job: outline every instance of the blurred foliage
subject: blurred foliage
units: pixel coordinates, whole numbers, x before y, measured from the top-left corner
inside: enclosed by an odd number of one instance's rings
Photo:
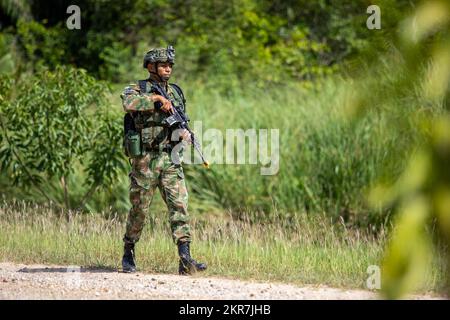
[[[2,22],[4,21],[8,23],[11,23],[21,17],[27,19],[31,19],[31,11],[30,2],[27,0],[0,0],[0,17]]]
[[[32,68],[32,70],[44,66],[54,68],[59,65],[64,64],[65,46],[59,30],[55,28],[47,29],[44,25],[34,21],[26,22],[23,20],[19,20],[17,24],[17,34],[18,42],[23,48],[24,59],[27,63],[27,66]]]
[[[8,35],[0,34],[0,73],[8,73],[10,74],[14,72],[15,68],[15,64],[12,47],[12,36]]]
[[[402,100],[411,102],[410,108],[417,111],[402,117],[392,116],[390,121],[395,128],[405,136],[419,134],[420,136],[410,155],[410,161],[404,172],[394,185],[380,185],[372,190],[369,198],[373,206],[395,208],[396,216],[392,239],[388,247],[382,271],[382,289],[388,298],[398,298],[422,285],[429,267],[432,252],[440,252],[445,256],[450,267],[450,256],[448,250],[450,242],[450,177],[448,167],[450,160],[450,27],[450,1],[434,0],[421,3],[416,10],[399,22],[398,32],[391,38],[390,47],[372,66],[370,79],[362,79],[355,88],[349,109],[352,114],[360,115],[370,110],[382,111],[385,106],[395,104]],[[446,283],[447,293],[450,293],[450,285]],[[447,279],[450,279],[450,269],[447,269]],[[433,108],[437,103],[441,108]],[[417,125],[411,126],[413,120]],[[390,76],[379,76],[386,73]]]
[[[9,20],[3,28],[17,37],[30,62],[41,61],[51,67],[58,63],[70,64],[87,69],[92,74],[114,82],[127,82],[136,77],[136,66],[139,70],[143,53],[151,46],[174,44],[177,50],[177,79],[194,79],[222,89],[226,92],[249,82],[254,86],[263,87],[270,83],[282,83],[288,80],[302,80],[305,85],[337,70],[341,62],[368,49],[371,43],[383,41],[383,31],[372,32],[364,26],[367,18],[366,9],[370,3],[364,0],[352,1],[279,1],[261,0],[219,1],[199,0],[195,1],[131,0],[118,1],[108,0],[101,1],[83,0],[76,2],[82,13],[81,30],[68,30],[65,25],[67,17],[66,8],[71,4],[71,0],[47,1],[31,0],[24,10],[9,11],[15,1],[4,0],[1,4]],[[383,16],[383,27],[389,29],[404,9],[413,6],[416,1],[380,1],[389,11],[389,15]],[[32,19],[25,18],[31,15]]]

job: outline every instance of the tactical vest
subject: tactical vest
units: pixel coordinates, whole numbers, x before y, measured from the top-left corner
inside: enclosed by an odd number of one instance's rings
[[[169,151],[179,141],[171,141],[172,132],[173,132],[172,128],[166,126],[163,121],[169,114],[162,111],[155,105],[154,110],[143,112],[137,112],[127,113],[124,120],[125,128],[125,139],[124,145],[127,156],[132,157],[137,156],[136,152],[132,152],[135,154],[130,154],[129,148],[127,148],[128,139],[130,135],[129,132],[135,132],[139,135],[140,145],[140,155],[143,155],[147,152],[161,150]],[[179,108],[185,112],[185,99],[181,89],[177,84],[170,83],[167,93],[173,102],[175,107]],[[148,80],[139,80],[140,95],[152,93],[152,85],[151,80],[147,79]]]

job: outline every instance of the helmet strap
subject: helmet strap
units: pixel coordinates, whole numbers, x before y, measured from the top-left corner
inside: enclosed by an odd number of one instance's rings
[[[156,61],[154,64],[153,62],[154,70],[156,71],[149,71],[149,73],[158,79],[159,79],[159,82],[163,82],[162,78],[161,77],[158,73],[157,68],[157,64],[158,64]]]
[[[154,65],[155,72],[149,71],[150,74],[157,78],[156,80],[157,80],[161,83],[167,83],[167,81],[163,80],[161,76],[158,73],[158,62],[156,62],[152,65]]]

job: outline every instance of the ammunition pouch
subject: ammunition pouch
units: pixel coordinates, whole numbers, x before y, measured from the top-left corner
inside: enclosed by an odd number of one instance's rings
[[[126,156],[130,158],[134,158],[138,157],[142,155],[141,141],[141,137],[139,133],[133,130],[129,130],[125,135],[124,140],[124,149]]]

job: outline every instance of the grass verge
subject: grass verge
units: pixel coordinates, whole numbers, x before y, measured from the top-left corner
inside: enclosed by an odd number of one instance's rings
[[[209,267],[204,276],[216,276],[233,278],[283,282],[303,285],[307,284],[349,288],[366,288],[367,268],[371,265],[380,265],[383,248],[388,238],[383,229],[376,237],[363,233],[359,230],[349,230],[342,224],[332,224],[325,217],[297,214],[288,219],[268,224],[254,224],[244,220],[240,221],[233,220],[230,213],[227,218],[202,220],[192,219],[195,238],[192,247],[193,256],[201,261],[206,261]],[[8,204],[4,202],[0,206],[0,260],[13,262],[87,266],[94,267],[119,268],[122,254],[122,238],[126,222],[119,216],[104,217],[100,214],[84,215],[71,215],[69,220],[66,214],[55,212],[52,208],[18,202]],[[176,248],[171,240],[168,222],[164,212],[153,212],[149,216],[141,240],[136,247],[138,267],[142,271],[152,273],[177,273],[177,257]],[[429,275],[427,285],[419,291],[438,290],[442,277],[442,269],[439,263],[434,263]]]

